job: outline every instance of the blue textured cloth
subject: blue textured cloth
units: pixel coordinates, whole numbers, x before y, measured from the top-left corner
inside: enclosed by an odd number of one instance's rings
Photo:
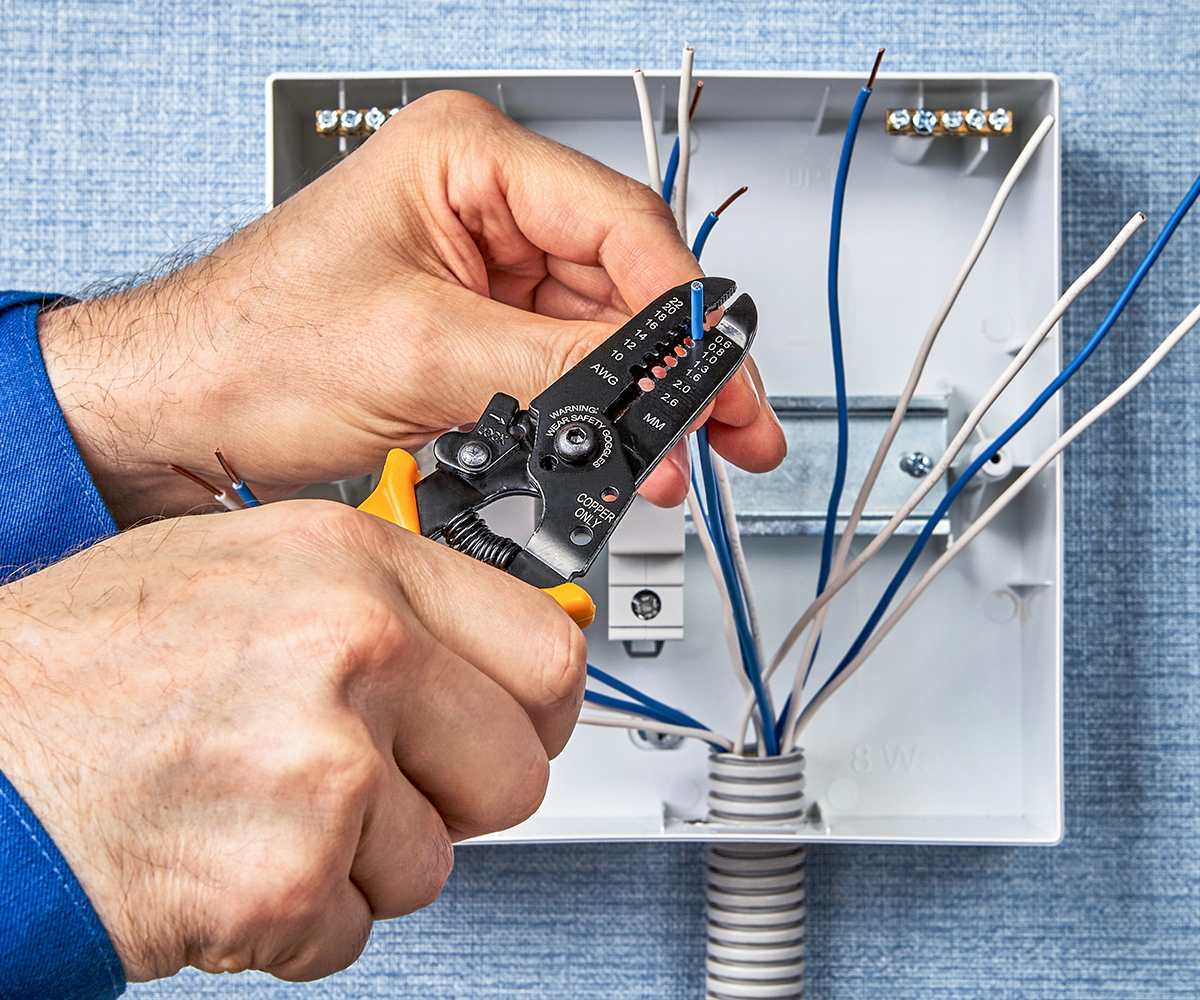
[[[1055,71],[1063,79],[1063,267],[1067,282],[1088,265],[1137,208],[1162,221],[1200,169],[1195,68],[1200,62],[1200,5],[1184,0],[705,0],[260,0],[250,3],[0,0],[3,90],[18,116],[0,135],[1,268],[3,284],[74,289],[97,276],[139,271],[179,244],[205,238],[262,207],[264,79],[273,71],[672,67],[684,38],[697,48],[697,69],[863,71],[883,43],[888,71]],[[1055,849],[815,847],[809,853],[808,992],[818,998],[1105,1000],[1200,996],[1200,670],[1200,342],[1185,342],[1151,380],[1068,452],[1066,459],[1065,842]],[[378,926],[364,958],[349,971],[312,985],[281,984],[259,974],[212,978],[191,972],[129,991],[140,1000],[171,997],[534,1000],[693,1000],[703,995],[703,881],[701,849],[685,844],[462,849],[447,891],[426,912]],[[1073,421],[1116,385],[1200,298],[1200,224],[1184,225],[1114,333],[1066,389],[1064,422]],[[1064,355],[1078,350],[1120,288],[1125,271],[1102,277],[1064,322]]]
[[[86,470],[56,399],[43,362],[37,335],[37,313],[46,297],[42,293],[0,292],[0,447],[0,583],[39,568],[116,531],[116,527]]]
[[[116,530],[77,451],[46,374],[37,338],[36,315],[45,297],[40,293],[0,292],[0,497],[0,578],[14,576],[52,561]],[[92,1000],[120,995],[126,986],[121,964],[98,917],[57,847],[4,775],[0,773],[0,1000]]]
[[[119,996],[125,989],[124,972],[106,932],[80,885],[47,832],[5,777],[0,773],[0,1000],[97,1000]]]

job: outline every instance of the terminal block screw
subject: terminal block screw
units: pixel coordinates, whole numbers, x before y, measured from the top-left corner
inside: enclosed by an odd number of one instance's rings
[[[654,590],[644,589],[635,594],[631,601],[631,608],[636,617],[642,620],[650,620],[654,618],[660,613],[662,606],[661,598]]]
[[[363,117],[362,113],[355,109],[348,109],[343,112],[340,119],[341,127],[348,132],[353,132],[358,130],[361,126],[363,121]]]
[[[948,131],[956,131],[961,128],[964,119],[961,111],[953,110],[948,110],[942,113],[941,120],[943,128]]]
[[[336,130],[338,123],[338,114],[336,110],[326,109],[317,112],[316,121],[318,131],[324,133],[331,133]]]
[[[926,109],[918,109],[913,115],[913,128],[918,134],[929,135],[936,129],[937,119],[933,112]]]
[[[991,112],[988,118],[988,122],[993,130],[999,132],[1004,130],[1010,124],[1011,118],[1010,112],[1003,108],[997,108]]]
[[[364,119],[366,127],[372,131],[378,130],[387,119],[387,114],[377,107],[372,107],[366,114]]]
[[[888,119],[891,128],[897,131],[902,131],[908,127],[911,122],[911,116],[907,109],[896,109],[891,112]]]
[[[981,131],[985,126],[987,122],[984,112],[976,108],[972,108],[965,113],[965,121],[969,130],[976,132]]]
[[[899,463],[901,470],[915,478],[922,478],[926,476],[932,471],[934,463],[930,456],[922,452],[917,451],[904,454]]]
[[[491,459],[490,451],[486,445],[477,441],[468,441],[462,445],[457,454],[458,462],[466,469],[479,469],[486,465]]]

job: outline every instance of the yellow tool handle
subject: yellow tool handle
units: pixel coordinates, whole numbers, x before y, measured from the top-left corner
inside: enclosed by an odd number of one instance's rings
[[[414,488],[421,477],[415,459],[405,450],[396,448],[389,451],[380,482],[370,496],[359,505],[359,509],[419,534],[420,530],[419,516]],[[577,584],[566,583],[544,590],[567,612],[580,628],[587,628],[595,619],[595,606],[589,594]]]

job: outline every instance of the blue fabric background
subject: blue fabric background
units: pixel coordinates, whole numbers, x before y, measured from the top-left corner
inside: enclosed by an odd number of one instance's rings
[[[7,125],[1,132],[0,287],[74,289],[94,278],[147,268],[160,254],[258,212],[262,201],[262,82],[272,70],[671,66],[684,37],[699,48],[698,68],[865,69],[877,45],[888,44],[887,69],[1056,71],[1064,80],[1064,267],[1071,276],[1088,263],[1135,208],[1147,210],[1155,230],[1200,168],[1200,102],[1194,85],[1200,47],[1200,8],[1189,0],[1134,3],[1000,0],[886,0],[875,4],[776,0],[733,2],[342,0],[336,3],[0,2]],[[1200,996],[1200,701],[1196,629],[1200,544],[1200,386],[1194,381],[1200,342],[1183,347],[1136,396],[1068,453],[1067,472],[1066,842],[1056,849],[822,848],[811,852],[810,997],[1158,998]],[[702,995],[702,899],[700,854],[692,846],[465,849],[442,900],[421,915],[380,926],[359,965],[322,983],[293,987],[253,975],[213,978],[191,973],[130,992],[141,1000],[154,997],[695,998]],[[1200,297],[1200,217],[1187,221],[1124,320],[1067,392],[1067,418],[1074,418],[1111,388]],[[1119,287],[1120,266],[1067,322],[1065,352],[1077,349]]]

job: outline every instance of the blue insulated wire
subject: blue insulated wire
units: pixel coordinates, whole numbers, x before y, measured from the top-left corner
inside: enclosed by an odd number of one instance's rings
[[[759,712],[764,743],[769,756],[777,755],[779,751],[775,731],[775,720],[771,711],[745,606],[744,594],[728,542],[728,535],[706,429],[703,425],[697,432],[698,451],[707,503],[710,532],[730,597],[744,670],[751,684]]]
[[[709,731],[707,727],[693,721],[689,723],[680,723],[670,718],[662,717],[654,710],[634,702],[628,702],[589,690],[585,690],[584,698],[585,702],[645,717],[648,721],[647,730],[653,730],[653,722],[658,722],[670,725],[683,725],[693,728]],[[709,743],[713,748],[720,752],[725,752],[725,748],[717,743]]]
[[[232,488],[239,498],[244,502],[247,507],[255,507],[261,504],[249,487],[243,482],[240,481],[232,484]]]
[[[702,253],[709,234],[719,219],[715,213],[710,212],[703,221],[694,240],[692,251],[698,262]]]
[[[708,728],[690,716],[645,694],[634,687],[588,663],[587,668],[588,676],[632,698],[647,708],[654,710],[662,716],[661,721],[704,729]]]
[[[929,519],[848,652],[822,686],[822,690],[845,669],[863,647],[876,627],[937,526],[957,497],[976,473],[1009,441],[1020,431],[1058,390],[1077,372],[1110,330],[1188,211],[1200,195],[1200,177],[1198,177],[1167,223],[1112,307],[1085,345],[1018,418],[980,455],[973,461],[949,489]]]
[[[694,469],[692,478],[698,498],[704,496],[706,502],[701,505],[701,513],[709,530],[731,601],[743,669],[750,681],[759,710],[765,747],[770,755],[778,754],[775,721],[771,713],[748,615],[739,573],[732,555],[725,515],[710,450],[707,427],[703,426],[697,431],[697,451],[702,472],[703,490],[696,483]],[[691,287],[691,337],[698,345],[703,341],[703,284],[696,280]],[[698,261],[707,237],[718,217],[715,213],[710,213],[693,246],[693,252]]]
[[[851,159],[861,119],[872,91],[869,86],[861,88],[855,103],[845,135],[833,194],[827,279],[827,294],[837,407],[837,427],[838,433],[835,474],[826,515],[817,592],[818,597],[827,585],[832,559],[837,516],[845,481],[848,452],[848,414],[838,295],[839,256],[844,197]]]
[[[676,137],[665,175],[663,180],[662,195],[664,201],[670,204],[672,196],[679,163],[680,151],[680,145],[678,137]]]

